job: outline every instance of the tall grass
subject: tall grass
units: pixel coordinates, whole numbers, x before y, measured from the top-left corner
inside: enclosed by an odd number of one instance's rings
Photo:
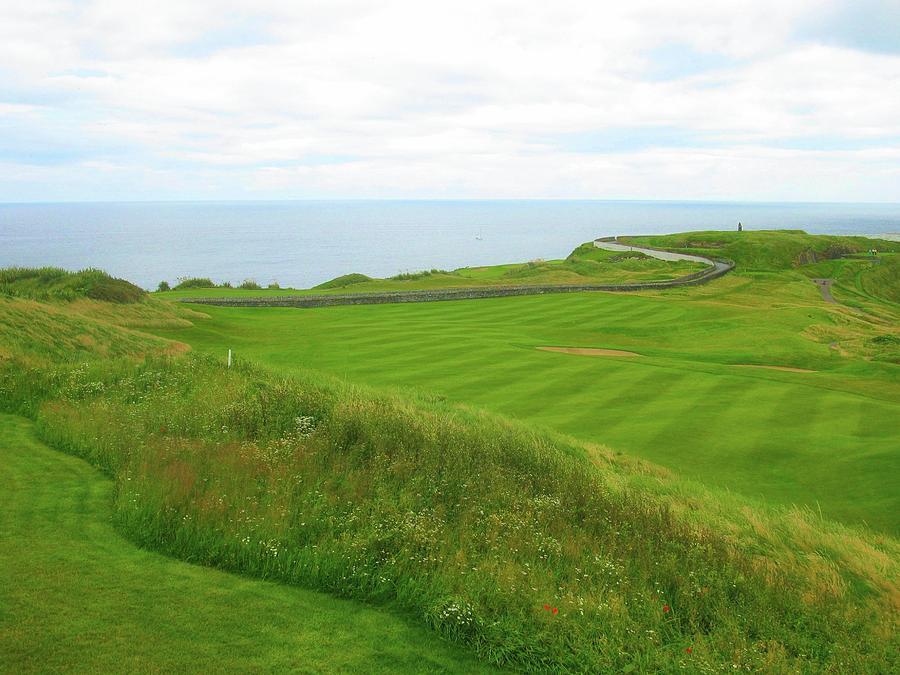
[[[4,295],[39,300],[58,300],[69,301],[81,298],[86,298],[115,303],[135,303],[147,296],[144,290],[125,280],[112,277],[105,272],[95,269],[87,269],[77,272],[72,272],[59,268],[50,267],[36,268],[17,268],[0,268],[0,295]]]
[[[0,407],[36,416],[43,438],[104,468],[116,478],[116,519],[120,528],[139,543],[193,561],[399,607],[493,663],[532,670],[670,672],[680,668],[709,672],[725,670],[887,672],[896,665],[897,542],[825,524],[809,514],[753,510],[680,482],[504,420],[427,399],[402,399],[311,374],[290,380],[244,364],[228,371],[212,359],[195,355],[174,359],[123,360],[49,369],[28,368],[10,361],[0,368]]]

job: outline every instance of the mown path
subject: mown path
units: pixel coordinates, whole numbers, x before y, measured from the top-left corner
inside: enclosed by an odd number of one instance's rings
[[[32,424],[23,418],[0,414],[0,456],[4,485],[0,495],[0,672],[294,672],[478,672],[482,666],[423,628],[413,626],[389,612],[305,590],[242,577],[177,561],[136,547],[118,535],[110,523],[113,483],[82,460],[51,450],[36,439]]]

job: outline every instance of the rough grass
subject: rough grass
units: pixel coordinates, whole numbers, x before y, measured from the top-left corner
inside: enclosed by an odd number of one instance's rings
[[[115,483],[80,459],[57,452],[37,440],[31,421],[0,413],[0,459],[4,481],[0,496],[0,672],[17,674],[58,672],[107,673],[212,672],[219,673],[274,672],[328,672],[392,673],[477,672],[484,669],[473,658],[396,614],[301,588],[242,577],[186,563],[136,547],[112,527]]]
[[[51,444],[88,459],[116,477],[116,524],[139,543],[188,560],[316,588],[347,597],[399,606],[447,638],[465,645],[488,662],[533,670],[669,672],[676,669],[887,672],[896,665],[897,541],[834,526],[808,513],[742,506],[692,485],[507,421],[429,400],[412,401],[357,388],[310,373],[288,380],[245,365],[228,371],[214,359],[190,356],[172,360],[129,361],[45,370],[4,368],[0,388],[4,407],[36,415],[41,436]]]
[[[133,303],[141,301],[147,295],[144,290],[125,280],[114,278],[102,271],[94,269],[88,269],[77,272],[72,272],[59,268],[47,267],[43,268],[10,268],[0,269],[0,295],[4,295],[39,300],[63,300],[67,301],[84,298],[116,303]]]
[[[45,363],[69,360],[78,361],[102,357],[111,357],[167,351],[185,351],[188,345],[138,332],[124,326],[137,324],[158,328],[179,326],[188,323],[180,309],[160,305],[158,314],[142,303],[131,305],[115,305],[87,300],[78,300],[70,303],[52,304],[17,298],[0,297],[0,361],[14,355],[31,363]],[[101,320],[104,316],[111,321]]]

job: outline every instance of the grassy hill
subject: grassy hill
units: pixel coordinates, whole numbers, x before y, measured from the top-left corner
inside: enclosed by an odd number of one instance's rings
[[[723,257],[734,260],[741,271],[764,271],[787,270],[849,254],[862,253],[874,248],[882,252],[900,252],[900,242],[896,242],[857,236],[811,235],[799,230],[777,230],[773,231],[700,231],[667,235],[620,237],[621,242],[667,249],[690,254]]]
[[[299,585],[389,608],[478,654],[482,662],[530,670],[670,672],[723,670],[889,672],[897,666],[898,542],[893,536],[827,521],[816,510],[776,505],[824,495],[824,513],[882,515],[880,532],[893,530],[898,384],[895,365],[865,351],[868,339],[893,333],[890,303],[880,302],[881,319],[824,303],[806,276],[792,269],[775,275],[737,274],[703,288],[631,295],[583,294],[418,305],[291,310],[209,308],[209,318],[183,318],[195,325],[151,330],[192,344],[192,355],[146,357],[146,345],[116,359],[95,359],[90,351],[73,364],[53,339],[74,332],[48,330],[42,361],[22,356],[22,346],[0,333],[0,407],[33,418],[42,440],[105,469],[115,482],[113,521],[132,541],[185,560]],[[641,356],[615,359],[552,353],[534,347],[553,345],[631,349]],[[633,449],[636,440],[678,466],[677,474],[616,452]],[[582,442],[586,429],[624,441],[613,450]],[[510,410],[529,425],[460,405],[457,401]],[[53,323],[64,304],[9,299],[10,303],[32,303]],[[379,385],[379,390],[349,384],[311,369],[330,370]],[[82,314],[83,332],[114,329],[126,330]],[[803,367],[816,374],[742,367],[755,364]],[[238,349],[238,366],[224,369],[224,346]],[[767,501],[711,487],[731,482]],[[244,362],[251,355],[288,375]],[[831,347],[832,328],[844,331],[839,350]],[[385,392],[385,385],[404,385],[405,393]]]
[[[72,300],[80,298],[87,298],[116,303],[133,303],[142,300],[146,294],[142,289],[125,280],[114,278],[100,270],[90,269],[77,272],[71,272],[58,268],[46,267],[44,268],[8,268],[0,270],[0,295],[4,295],[41,300]]]

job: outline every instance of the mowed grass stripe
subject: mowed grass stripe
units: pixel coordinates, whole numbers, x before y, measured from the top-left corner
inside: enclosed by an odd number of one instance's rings
[[[612,433],[617,433],[620,428],[629,429],[641,420],[645,414],[652,414],[654,400],[646,395],[649,388],[660,389],[665,392],[677,386],[688,376],[684,373],[672,372],[665,381],[661,382],[657,372],[646,372],[643,376],[629,373],[629,384],[623,384],[619,391],[612,390],[608,395],[593,400],[590,405],[579,414],[573,415],[565,426],[575,430],[595,427],[594,435],[599,439],[609,438]]]
[[[10,415],[0,415],[0,460],[4,467],[4,490],[0,491],[0,662],[1,672],[273,672],[469,672],[482,670],[481,666],[423,629],[412,627],[391,613],[296,588],[249,579],[177,561],[139,549],[120,537],[110,526],[112,483],[84,462],[49,449],[36,440],[31,423]]]

